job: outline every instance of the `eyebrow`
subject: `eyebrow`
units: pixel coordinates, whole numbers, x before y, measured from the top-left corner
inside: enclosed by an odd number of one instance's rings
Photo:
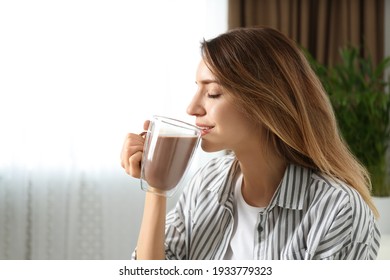
[[[215,83],[219,85],[220,84],[217,80],[209,79],[203,79],[205,80],[200,80],[199,83],[202,84],[207,84],[205,85]],[[198,81],[195,81],[196,84],[198,84]]]

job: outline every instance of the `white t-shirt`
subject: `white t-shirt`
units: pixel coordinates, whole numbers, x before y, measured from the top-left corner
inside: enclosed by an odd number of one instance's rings
[[[232,235],[229,246],[225,255],[224,259],[229,260],[249,260],[254,259],[255,234],[257,229],[256,227],[258,219],[259,213],[266,209],[262,207],[254,207],[247,204],[244,199],[242,195],[242,182],[243,178],[242,173],[238,178],[236,182],[234,193],[234,226]]]

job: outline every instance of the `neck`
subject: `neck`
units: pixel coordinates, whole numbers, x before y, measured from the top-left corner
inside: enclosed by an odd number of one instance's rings
[[[266,207],[270,202],[283,177],[287,164],[284,159],[269,151],[264,153],[259,150],[255,153],[253,149],[247,152],[235,152],[240,165],[241,170],[243,174],[242,194],[246,202],[250,205],[258,207]]]

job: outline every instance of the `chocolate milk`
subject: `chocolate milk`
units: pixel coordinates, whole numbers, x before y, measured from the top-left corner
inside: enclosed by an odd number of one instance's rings
[[[159,189],[168,191],[169,190],[176,187],[183,175],[188,165],[198,139],[197,137],[187,136],[175,137],[177,136],[159,136],[156,142],[152,156],[147,158],[144,164],[144,177],[150,186]]]

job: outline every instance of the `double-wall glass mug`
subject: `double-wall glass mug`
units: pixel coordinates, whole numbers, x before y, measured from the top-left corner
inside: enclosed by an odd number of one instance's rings
[[[143,157],[141,163],[141,188],[145,191],[153,192],[160,195],[170,197],[176,192],[188,169],[200,141],[201,131],[198,127],[175,119],[159,116],[154,116],[150,122],[145,138]]]

